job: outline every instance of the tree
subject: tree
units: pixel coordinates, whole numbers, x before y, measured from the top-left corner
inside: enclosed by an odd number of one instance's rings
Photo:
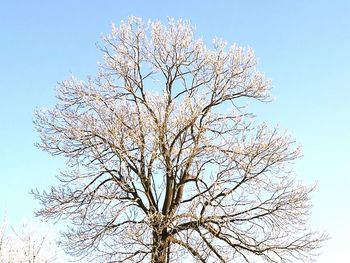
[[[269,82],[256,68],[256,61],[252,50],[234,45],[228,48],[223,41],[214,40],[212,49],[207,48],[200,39],[196,40],[193,35],[194,30],[188,22],[170,20],[166,26],[158,22],[144,23],[141,19],[132,17],[118,27],[114,26],[110,35],[104,37],[105,46],[101,47],[104,60],[96,77],[82,82],[73,77],[60,83],[58,89],[58,102],[53,109],[36,111],[35,125],[41,136],[40,148],[52,154],[66,156],[69,169],[59,175],[60,185],[48,191],[34,193],[43,205],[37,215],[46,218],[68,218],[72,224],[64,235],[63,244],[71,255],[98,257],[104,262],[179,262],[183,260],[205,262],[252,262],[258,259],[267,262],[290,262],[311,259],[326,236],[307,229],[306,222],[310,207],[309,195],[313,188],[299,185],[290,173],[288,164],[299,157],[299,150],[287,134],[280,134],[277,129],[268,129],[266,124],[255,125],[253,116],[244,105],[248,100],[269,101]]]
[[[52,247],[47,234],[41,234],[34,230],[31,230],[28,225],[23,225],[19,232],[13,229],[8,234],[7,229],[7,225],[4,221],[0,229],[0,263],[47,263],[55,261],[55,252]]]

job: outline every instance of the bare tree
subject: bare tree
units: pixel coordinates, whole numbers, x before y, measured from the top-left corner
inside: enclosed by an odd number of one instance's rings
[[[17,231],[13,229],[8,229],[7,224],[4,222],[1,227],[0,232],[0,263],[45,263],[54,262],[56,258],[56,253],[53,248],[47,234],[42,234],[35,229],[31,230],[29,225],[23,225],[22,228]]]
[[[158,22],[144,23],[141,19],[132,17],[118,27],[114,26],[110,35],[104,37],[105,45],[101,47],[104,57],[97,76],[84,82],[73,77],[59,84],[57,105],[51,110],[40,110],[36,112],[35,124],[41,136],[40,148],[54,155],[66,156],[69,169],[59,175],[60,185],[48,191],[34,193],[44,206],[37,214],[44,218],[68,218],[72,224],[63,239],[66,250],[72,255],[98,257],[104,262],[216,262],[255,262],[291,262],[311,259],[326,236],[307,230],[306,222],[310,208],[309,193],[314,189],[297,184],[289,172],[289,163],[299,157],[299,150],[288,135],[279,133],[277,129],[268,129],[265,124],[253,125],[254,117],[244,105],[248,100],[269,101],[269,82],[256,68],[256,62],[252,49],[233,46],[227,48],[223,41],[214,40],[212,49],[208,49],[201,40],[193,37],[193,29],[188,22],[170,20],[166,26]]]

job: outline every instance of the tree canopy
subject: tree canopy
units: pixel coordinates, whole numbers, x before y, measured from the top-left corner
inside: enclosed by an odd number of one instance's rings
[[[111,34],[104,37],[104,45],[99,46],[104,56],[97,75],[83,82],[73,77],[59,83],[57,103],[53,109],[36,111],[35,124],[41,137],[40,148],[54,155],[62,155],[67,158],[68,170],[58,175],[60,184],[47,191],[34,193],[43,205],[37,214],[44,218],[68,218],[72,226],[64,235],[64,246],[71,255],[96,257],[105,262],[178,262],[185,260],[204,262],[256,262],[302,262],[311,259],[326,237],[307,228],[307,220],[310,207],[310,192],[314,189],[297,183],[291,174],[289,164],[300,156],[299,149],[288,135],[275,128],[269,129],[266,124],[255,125],[253,114],[243,105],[247,101],[269,101],[269,82],[256,67],[256,60],[251,49],[233,45],[228,48],[223,40],[214,40],[211,49],[195,37],[193,27],[186,21],[170,19],[165,25],[158,21],[143,22],[140,18],[132,17],[118,26],[113,26]]]
[[[13,228],[10,229],[8,225],[5,220],[0,227],[0,263],[45,263],[54,262],[56,259],[56,251],[49,237],[48,233],[42,233],[36,228],[31,227],[29,224],[25,224],[20,228],[16,230]]]

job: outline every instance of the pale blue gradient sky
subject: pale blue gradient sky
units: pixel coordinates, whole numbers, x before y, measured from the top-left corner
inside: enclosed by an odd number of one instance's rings
[[[259,118],[288,130],[303,147],[304,157],[296,163],[295,168],[299,178],[308,183],[318,182],[318,187],[313,196],[313,209],[310,222],[314,228],[327,231],[332,238],[324,245],[323,254],[317,262],[347,262],[347,246],[350,233],[349,189],[350,141],[349,135],[350,93],[349,74],[350,48],[350,1],[323,1],[319,0],[283,1],[233,1],[187,1],[84,1],[80,0],[42,1],[3,1],[0,7],[0,195],[0,218],[6,213],[10,223],[16,224],[25,218],[33,221],[33,212],[39,205],[28,193],[31,188],[46,188],[55,183],[54,176],[60,168],[64,168],[63,161],[49,156],[32,146],[38,140],[32,124],[33,111],[37,107],[54,105],[54,90],[57,81],[65,79],[71,73],[83,78],[96,72],[96,62],[101,60],[101,55],[94,45],[100,41],[101,33],[109,33],[111,22],[117,23],[131,15],[154,19],[166,20],[168,16],[190,20],[197,28],[197,35],[202,37],[208,45],[214,36],[221,37],[231,44],[248,45],[254,49],[260,62],[259,67],[273,82],[272,94],[277,99],[272,103],[257,107]]]

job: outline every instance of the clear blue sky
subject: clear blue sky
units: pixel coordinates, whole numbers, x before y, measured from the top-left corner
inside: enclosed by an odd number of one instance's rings
[[[16,224],[25,218],[31,220],[38,204],[28,193],[31,188],[46,188],[55,183],[54,177],[60,168],[64,169],[63,161],[49,156],[34,147],[37,137],[32,124],[33,110],[37,107],[52,106],[54,102],[54,89],[57,81],[65,79],[71,72],[81,78],[95,73],[97,61],[101,60],[101,55],[94,45],[100,41],[100,33],[109,33],[111,22],[117,23],[131,15],[163,20],[169,16],[188,19],[197,27],[197,35],[202,36],[207,43],[215,36],[221,37],[231,43],[253,47],[260,62],[259,67],[273,82],[272,94],[277,98],[274,103],[257,107],[259,117],[272,124],[278,123],[281,128],[289,130],[298,143],[302,144],[304,157],[296,163],[295,168],[299,178],[307,183],[318,182],[318,187],[313,196],[314,206],[310,222],[315,228],[327,231],[333,238],[324,245],[323,253],[318,262],[346,262],[348,258],[348,238],[350,234],[349,218],[350,160],[350,116],[350,65],[350,1],[333,0],[269,1],[199,1],[194,0],[166,1],[67,1],[24,1],[2,1],[0,9],[0,190],[0,218],[6,213],[10,223]]]

